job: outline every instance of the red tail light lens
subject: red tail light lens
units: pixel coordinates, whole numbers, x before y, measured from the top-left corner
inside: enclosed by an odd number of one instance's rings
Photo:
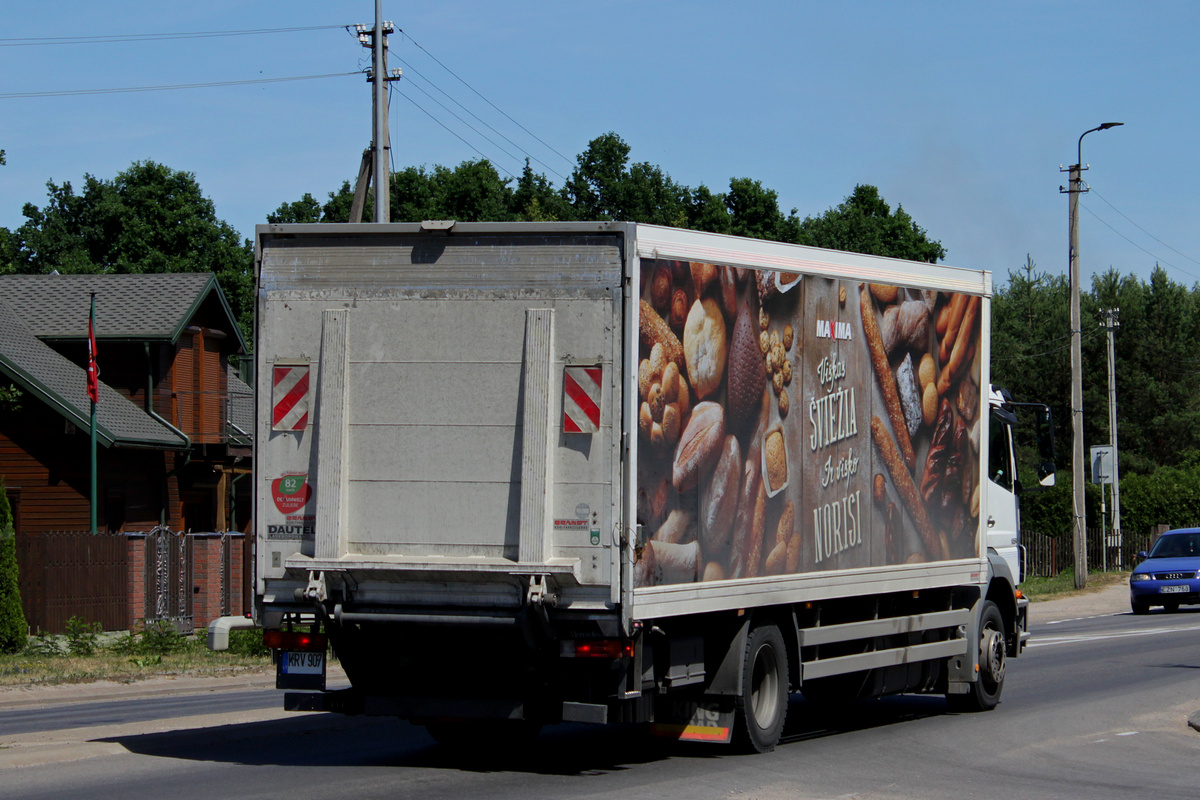
[[[264,644],[271,649],[289,651],[316,652],[325,652],[327,645],[327,638],[326,634],[304,632],[273,630],[263,630]]]
[[[574,657],[585,658],[595,658],[616,659],[624,657],[632,657],[634,650],[632,642],[613,639],[605,639],[601,640],[588,640],[575,642]]]

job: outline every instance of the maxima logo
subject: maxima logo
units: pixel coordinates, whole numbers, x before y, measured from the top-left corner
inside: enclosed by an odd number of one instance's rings
[[[849,322],[826,320],[816,320],[816,337],[823,339],[848,340],[852,339],[852,329]]]

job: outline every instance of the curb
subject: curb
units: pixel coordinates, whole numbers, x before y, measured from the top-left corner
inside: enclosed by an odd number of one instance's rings
[[[1188,726],[1200,733],[1200,711],[1198,711],[1189,717],[1188,722]]]

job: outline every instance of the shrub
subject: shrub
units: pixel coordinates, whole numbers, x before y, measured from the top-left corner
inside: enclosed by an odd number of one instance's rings
[[[64,655],[64,652],[60,646],[57,639],[43,631],[39,631],[33,635],[29,637],[23,652],[24,654],[37,657],[58,656]]]
[[[177,631],[173,624],[162,620],[151,622],[142,619],[142,630],[116,641],[110,648],[118,654],[158,656],[186,649],[188,645],[187,639]]]
[[[20,597],[18,567],[16,555],[16,545],[11,510],[4,487],[4,482],[0,478],[0,652],[13,653],[19,652],[25,647],[27,639],[27,628]]]
[[[249,657],[269,657],[270,651],[264,644],[262,631],[257,629],[236,629],[229,632],[228,652],[232,654]]]
[[[74,656],[92,656],[98,648],[101,629],[101,624],[97,622],[89,623],[81,618],[73,616],[67,620],[66,629],[67,648],[69,653]]]
[[[188,645],[188,641],[175,627],[172,623],[162,620],[149,624],[144,624],[144,629],[140,636],[140,652],[151,655],[162,655],[185,649]]]

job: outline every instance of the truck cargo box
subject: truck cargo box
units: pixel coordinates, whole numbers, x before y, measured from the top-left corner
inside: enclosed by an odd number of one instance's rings
[[[652,698],[681,689],[716,697],[747,692],[739,648],[787,646],[784,688],[821,687],[848,673],[871,691],[974,691],[981,674],[994,684],[976,700],[989,708],[999,696],[1005,652],[1016,656],[1024,639],[1023,605],[1016,599],[1017,525],[1010,417],[995,417],[988,379],[991,278],[986,272],[631,223],[450,223],[259,226],[257,238],[256,584],[260,619],[270,630],[306,624],[329,631],[356,686],[354,708],[369,694],[403,717],[459,716],[465,707],[516,716],[597,721],[663,719]],[[623,665],[607,678],[554,660],[599,655]],[[475,665],[464,640],[493,647],[505,669]],[[538,675],[521,700],[499,696]],[[456,695],[467,684],[476,706]]]

